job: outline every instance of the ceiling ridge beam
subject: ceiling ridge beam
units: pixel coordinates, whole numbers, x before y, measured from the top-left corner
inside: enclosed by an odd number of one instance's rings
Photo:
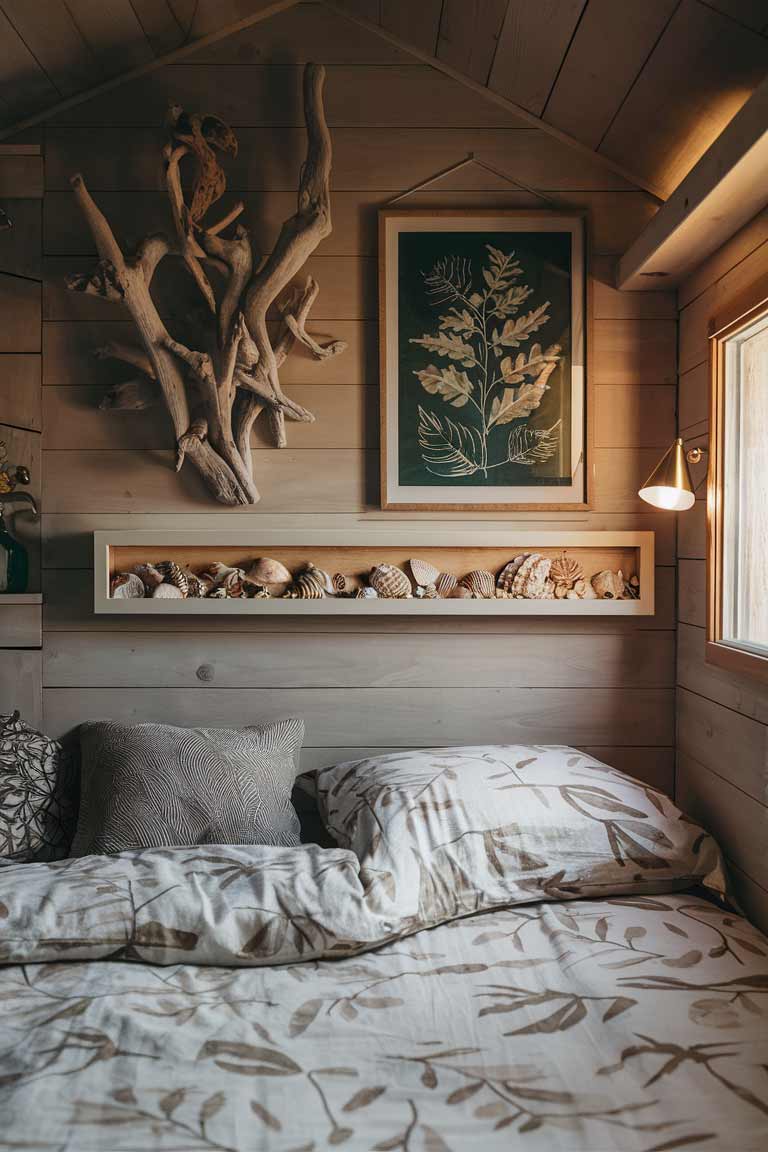
[[[378,36],[392,45],[493,103],[584,156],[598,163],[638,188],[647,192],[661,202],[665,201],[667,195],[650,181],[584,144],[512,101],[460,72],[441,60],[408,43],[379,25],[372,22],[332,0],[320,0],[328,9]]]
[[[198,51],[233,34],[258,24],[269,18],[295,6],[301,0],[275,0],[250,16],[231,22],[216,30],[119,75],[58,102],[54,106],[36,113],[0,130],[0,141],[47,121],[57,115],[102,94],[109,92],[126,83],[152,73],[164,66],[177,63]]]

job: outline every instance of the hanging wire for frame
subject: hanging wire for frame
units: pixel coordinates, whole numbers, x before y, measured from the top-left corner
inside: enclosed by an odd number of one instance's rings
[[[457,172],[470,165],[475,165],[482,168],[513,186],[541,200],[550,206],[560,206],[555,200],[543,193],[510,176],[486,161],[475,156],[474,152],[469,152],[466,157],[399,193],[387,202],[387,207],[395,204],[411,195],[423,190],[446,177]]]

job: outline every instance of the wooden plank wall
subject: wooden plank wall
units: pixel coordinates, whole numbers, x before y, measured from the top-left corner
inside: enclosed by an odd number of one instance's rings
[[[768,929],[768,688],[757,679],[736,675],[704,662],[706,606],[706,510],[704,486],[693,510],[678,517],[679,566],[677,692],[677,793],[683,807],[709,827],[718,838],[730,860],[739,897],[754,921]],[[751,286],[768,273],[768,209],[759,215],[703,264],[680,288],[680,359],[679,414],[680,434],[705,446],[708,429],[708,326],[710,318],[748,294]],[[706,465],[697,467],[695,478],[702,478]]]
[[[45,726],[58,736],[89,716],[240,724],[295,711],[307,719],[307,766],[370,748],[452,742],[533,740],[575,743],[670,789],[674,755],[674,523],[638,502],[635,489],[675,431],[676,313],[672,294],[621,296],[610,288],[613,262],[656,210],[654,200],[588,158],[519,123],[494,106],[349,22],[308,5],[219,43],[178,65],[63,114],[45,130],[43,393],[44,516],[43,521],[44,640],[43,683]],[[592,214],[594,267],[592,377],[594,507],[590,512],[529,514],[509,519],[566,528],[654,529],[657,533],[657,615],[649,619],[388,621],[386,627],[361,620],[168,620],[96,618],[91,614],[90,534],[95,528],[232,527],[236,517],[251,531],[264,516],[316,515],[322,525],[397,518],[378,509],[376,210],[393,195],[465,156],[469,150],[565,205],[585,206]],[[350,350],[324,366],[297,355],[283,373],[292,392],[319,415],[316,425],[289,427],[290,448],[279,453],[257,438],[254,467],[263,502],[253,511],[230,511],[212,505],[190,470],[171,472],[167,425],[157,414],[109,416],[95,407],[116,370],[89,357],[90,349],[131,330],[120,307],[65,294],[63,274],[89,264],[91,246],[67,190],[70,173],[80,170],[125,240],[167,223],[159,163],[162,118],[169,95],[236,122],[241,145],[227,196],[245,195],[257,250],[270,241],[295,199],[302,144],[299,65],[310,56],[328,64],[328,113],[334,139],[334,232],[310,262],[322,288],[313,315],[314,332],[343,335]],[[536,201],[480,169],[469,168],[411,201],[422,206],[534,205]],[[159,283],[165,308],[181,307]]]
[[[4,442],[10,462],[27,465],[33,478],[29,490],[39,502],[41,487],[41,289],[42,161],[39,144],[0,146],[0,204],[12,221],[12,227],[0,233],[0,442]],[[0,600],[0,714],[19,708],[32,723],[39,724],[42,718],[41,683],[41,606],[33,604],[20,605],[4,602]],[[6,504],[6,520],[13,533],[25,542],[30,551],[30,591],[40,590],[40,523],[23,504]]]

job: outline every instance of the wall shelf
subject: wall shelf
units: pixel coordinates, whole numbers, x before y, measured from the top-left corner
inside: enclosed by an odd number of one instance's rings
[[[0,605],[41,605],[43,601],[42,593],[0,593]]]
[[[94,533],[94,610],[97,614],[177,616],[218,615],[313,616],[505,616],[509,615],[606,616],[654,615],[654,534],[650,532],[565,532],[470,529],[368,524],[357,530],[290,529],[240,532],[136,531]],[[375,563],[386,562],[404,566],[409,557],[429,558],[440,568],[460,576],[474,568],[486,567],[495,572],[517,553],[538,551],[555,556],[564,550],[581,562],[588,576],[603,568],[622,569],[625,575],[636,574],[640,581],[640,598],[615,600],[469,599],[355,599],[327,597],[319,600],[267,599],[113,599],[108,595],[113,574],[129,570],[137,563],[171,559],[200,570],[216,559],[244,567],[256,556],[269,555],[282,560],[294,572],[310,560],[331,572],[364,571]]]

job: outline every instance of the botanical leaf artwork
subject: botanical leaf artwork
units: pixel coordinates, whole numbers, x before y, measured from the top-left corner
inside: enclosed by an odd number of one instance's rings
[[[421,482],[465,482],[493,485],[537,483],[537,468],[555,459],[557,473],[567,470],[567,460],[560,459],[568,439],[568,349],[560,342],[568,337],[567,268],[558,267],[560,292],[555,317],[551,300],[537,298],[543,282],[551,287],[551,278],[545,281],[533,265],[540,259],[529,246],[524,256],[515,255],[516,236],[502,237],[503,248],[474,235],[474,256],[450,253],[437,257],[430,270],[420,274],[420,290],[437,325],[435,330],[407,336],[407,344],[423,351],[423,364],[401,356],[401,441],[404,421],[415,419],[420,466],[427,476]],[[439,238],[443,248],[452,243],[458,253],[465,239],[442,233]],[[402,401],[405,393],[414,388],[414,376],[418,395],[415,411]],[[555,380],[561,403],[543,403]],[[556,246],[558,236],[544,242]],[[538,282],[538,290],[530,285],[529,278]]]

